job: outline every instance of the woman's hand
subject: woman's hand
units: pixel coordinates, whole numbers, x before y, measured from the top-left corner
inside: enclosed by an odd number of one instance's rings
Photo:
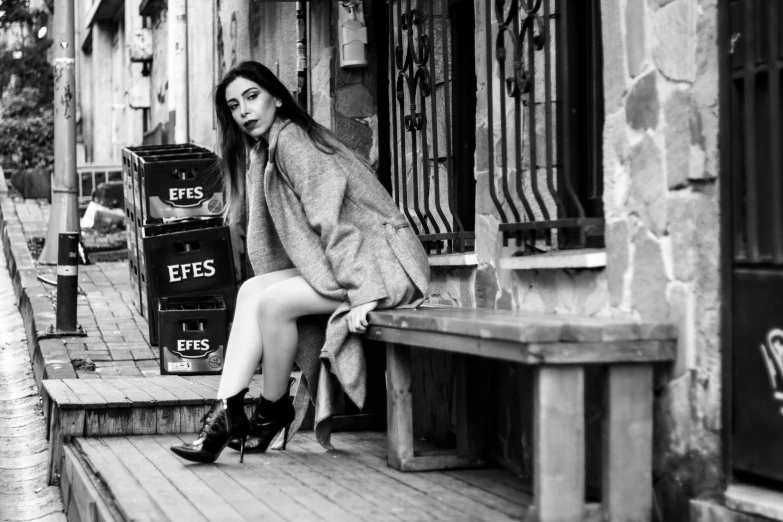
[[[346,319],[348,324],[349,331],[353,333],[364,333],[368,324],[367,319],[367,313],[375,309],[378,304],[377,300],[353,307],[347,315]]]

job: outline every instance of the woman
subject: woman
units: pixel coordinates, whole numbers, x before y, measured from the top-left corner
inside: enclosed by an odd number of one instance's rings
[[[397,207],[367,164],[301,108],[282,83],[264,66],[256,62],[243,62],[228,72],[215,90],[215,105],[221,140],[221,169],[226,201],[224,219],[233,225],[247,212],[247,252],[256,276],[241,285],[217,398],[205,418],[197,441],[171,446],[176,455],[197,462],[213,462],[233,438],[242,462],[248,436],[248,450],[265,451],[277,434],[284,429],[283,450],[295,412],[287,392],[290,373],[295,359],[302,370],[310,393],[316,400],[316,436],[329,449],[332,379],[336,379],[351,399],[361,408],[365,397],[365,364],[359,335],[367,329],[367,313],[375,309],[418,306],[427,294],[429,274],[426,254]],[[243,411],[244,394],[260,359],[263,373],[263,392],[249,421]],[[328,320],[314,316],[329,314]]]

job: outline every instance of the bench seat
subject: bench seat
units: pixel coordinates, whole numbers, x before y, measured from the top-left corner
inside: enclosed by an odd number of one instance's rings
[[[676,350],[676,327],[667,323],[636,321],[632,319],[572,316],[451,307],[423,307],[416,309],[383,310],[370,313],[367,338],[386,343],[387,370],[388,466],[404,472],[483,466],[483,460],[475,379],[469,379],[470,357],[483,357],[533,366],[534,412],[534,485],[535,521],[582,521],[585,513],[585,463],[584,374],[586,365],[605,365],[604,401],[605,414],[602,457],[602,506],[606,520],[650,520],[652,509],[652,454],[653,364],[673,361]],[[442,350],[464,355],[457,358],[456,451],[421,454],[414,453],[410,347]]]

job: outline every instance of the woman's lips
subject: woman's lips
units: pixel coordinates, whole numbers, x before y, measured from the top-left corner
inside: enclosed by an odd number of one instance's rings
[[[249,120],[243,124],[245,129],[248,130],[249,130],[253,129],[256,125],[258,120]]]

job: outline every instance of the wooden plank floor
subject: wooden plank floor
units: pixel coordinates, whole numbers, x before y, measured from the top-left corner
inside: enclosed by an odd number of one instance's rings
[[[332,435],[336,451],[327,452],[316,442],[311,432],[300,432],[285,450],[245,456],[245,464],[239,464],[238,453],[226,449],[217,463],[208,465],[185,463],[169,451],[169,446],[182,440],[192,440],[192,434],[177,435],[124,436],[74,439],[71,447],[80,454],[87,468],[99,475],[104,499],[128,520],[247,521],[251,520],[304,521],[447,521],[470,520],[493,521],[523,520],[533,499],[520,480],[504,469],[489,469],[418,473],[401,473],[386,467],[386,433],[376,432],[343,432]],[[589,506],[589,520],[601,515],[595,506]]]

